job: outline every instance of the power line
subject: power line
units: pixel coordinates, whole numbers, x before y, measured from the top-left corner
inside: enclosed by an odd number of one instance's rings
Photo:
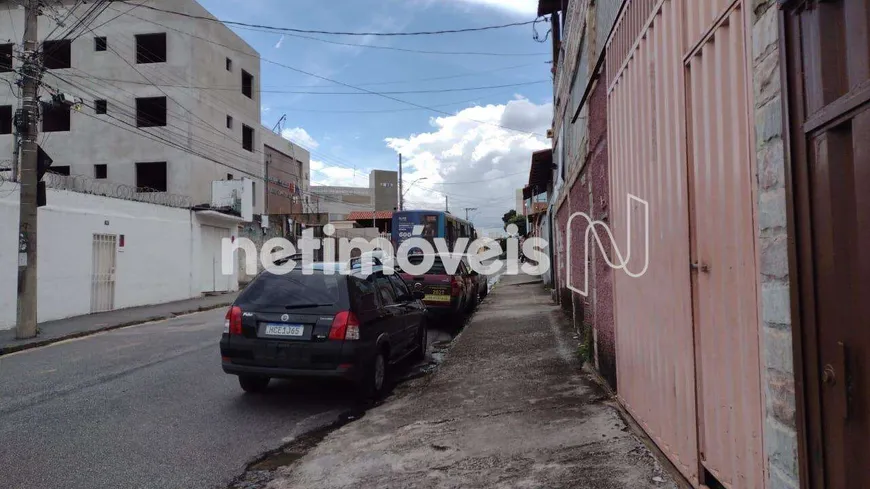
[[[100,117],[84,112],[78,112],[86,116],[147,139],[164,144],[166,146],[220,165],[267,184],[264,190],[274,193],[268,186],[269,182],[263,175],[259,175],[233,165],[202,152],[196,151],[170,139],[154,133],[144,131],[140,128],[128,122],[109,114],[103,114],[116,121],[121,125],[115,125]],[[369,210],[371,205],[349,203],[312,192],[311,190],[306,191],[299,187],[299,197],[305,195],[326,201],[340,203],[352,207]],[[43,82],[42,85],[51,90],[58,91],[59,89]],[[294,195],[281,192],[277,194],[292,198]],[[87,108],[95,109],[95,106],[84,103]],[[178,136],[178,134],[167,131],[172,135]]]
[[[386,81],[365,83],[357,84],[360,86],[370,86],[396,84],[407,83],[415,83],[427,81],[432,81],[468,77],[496,73],[516,69],[537,66],[548,63],[534,62],[536,63],[527,63],[523,64],[478,71],[462,74],[433,77],[400,80],[394,81]]]
[[[229,155],[236,157],[244,163],[250,163],[247,157],[228,149],[223,149],[215,156],[208,154],[214,151],[212,142],[198,139],[194,136],[176,133],[168,129],[164,129],[171,135],[176,136],[182,140],[190,139],[191,143],[198,143],[202,148],[199,153],[192,153],[198,156],[217,162],[216,158],[220,158]],[[458,201],[473,202],[484,202],[484,199],[478,199],[462,194],[453,193],[421,185],[420,188],[449,196]],[[440,182],[435,185],[447,185],[484,182],[506,178],[520,174],[525,172],[485,180],[464,182]],[[321,154],[328,163],[349,170],[354,169],[329,155]],[[110,97],[106,97],[124,108],[131,109],[126,114],[135,120],[136,116],[135,108],[125,105],[124,103]],[[52,72],[48,73],[73,87],[94,95],[95,92],[90,92],[86,89],[63,78]],[[297,174],[278,168],[273,169],[298,178]],[[180,149],[184,148],[184,142],[171,141]],[[314,169],[310,171],[329,177],[325,172]],[[168,127],[172,127],[184,131],[184,128],[167,123]],[[238,169],[222,162],[218,162],[231,169]],[[366,208],[368,206],[348,204],[357,207]],[[308,150],[317,156],[319,152]],[[253,152],[262,153],[258,148]],[[98,92],[97,96],[106,96]],[[227,136],[222,131],[220,135]],[[197,126],[205,129],[209,129],[202,126]]]
[[[318,30],[302,29],[287,27],[281,27],[222,20],[208,16],[202,16],[175,11],[152,6],[142,6],[146,8],[152,10],[190,18],[228,25],[243,27],[263,29],[278,33],[294,33],[351,36],[379,36],[383,37],[414,36],[436,35],[493,30],[534,24],[537,20],[479,27],[428,31],[404,32],[353,32]]]
[[[206,125],[197,125],[195,121],[190,121],[191,125],[202,128],[207,131],[211,131],[221,137],[222,139],[227,137],[227,134],[225,132],[218,129],[213,126],[192,113],[191,111],[170,97],[162,90],[158,86],[157,88],[165,95],[166,95],[169,100],[171,100],[180,107],[185,110],[188,114],[192,115],[204,123]],[[149,81],[149,85],[154,85],[152,81],[147,79],[140,71],[133,66],[125,59],[118,54],[115,50],[110,48],[110,50],[118,56],[122,58],[122,60],[134,69],[138,74],[144,78]],[[338,166],[346,166],[339,163],[335,163],[333,158],[325,154],[321,154],[320,157],[330,163],[335,164]],[[230,111],[233,109],[229,107],[223,101],[217,98],[210,97],[208,93],[204,93],[205,96],[212,98],[225,107]],[[56,77],[67,83],[71,83],[59,77],[55,74],[52,75]],[[313,154],[320,154],[312,150],[308,149],[309,152]],[[247,158],[236,155],[237,156],[244,161],[248,159]],[[263,153],[263,152],[255,148],[255,152]],[[143,47],[147,53],[152,54],[152,53]],[[128,13],[133,9],[131,8],[124,13]],[[231,139],[237,142],[242,142],[232,138]],[[166,75],[172,78],[171,73]],[[210,148],[212,143],[207,142]],[[116,86],[116,88],[126,91],[126,90],[120,88]],[[95,32],[92,28],[89,32]],[[139,18],[134,15],[131,16]],[[127,93],[133,93],[128,91],[127,91]],[[325,175],[325,173],[319,172]],[[104,25],[104,23],[100,25]],[[117,18],[118,16],[114,17]],[[123,103],[120,104],[123,105]],[[184,31],[179,31],[182,32]],[[159,73],[158,76],[159,78]]]
[[[147,19],[128,13],[128,16],[168,29],[220,46],[230,50],[247,56],[254,57],[260,60],[310,77],[319,79],[349,88],[368,93],[408,105],[449,116],[455,116],[455,114],[405,100],[356,86],[307,71],[282,63],[263,58],[256,54],[249,53],[218,42]],[[481,124],[489,125],[512,131],[526,134],[531,136],[546,137],[545,135],[523,130],[511,128],[494,123],[486,122],[464,117],[461,118]],[[110,6],[109,9],[116,10]]]
[[[290,37],[343,46],[385,50],[412,53],[417,54],[440,55],[447,55],[456,56],[460,55],[477,56],[510,57],[521,57],[542,56],[549,55],[549,53],[511,53],[489,52],[463,51],[443,51],[423,50],[390,46],[343,42],[296,34],[288,33],[282,33],[282,36]],[[242,29],[257,32],[272,33],[276,33],[276,31],[247,27],[239,27]]]
[[[203,120],[199,117],[194,114],[188,109],[170,97],[163,90],[159,90],[168,98],[174,102],[191,115],[192,115],[201,121],[205,124],[214,132],[219,135],[223,137],[226,137],[226,133],[223,131],[218,130],[213,126],[206,121]],[[326,160],[331,163],[350,169],[351,168],[347,166],[340,163],[335,163],[331,157],[327,159],[323,154],[325,160]],[[148,80],[142,73],[125,60],[123,60],[145,79]],[[218,163],[228,167],[233,168],[225,163],[219,161],[215,161]],[[233,155],[238,157],[244,161],[246,160],[246,158],[237,154]],[[114,50],[112,50],[117,56],[123,58],[121,55]],[[451,195],[444,192],[441,192],[435,189],[431,189],[434,191],[437,191],[446,195]],[[157,86],[153,82],[149,80],[149,85],[153,85]],[[313,171],[326,175],[326,174],[317,170],[313,170]],[[463,195],[461,196],[455,196],[458,198],[467,198]],[[62,81],[66,81],[56,75],[54,75]],[[317,154],[317,152],[312,151],[308,150],[312,153]],[[134,15],[130,15],[133,17],[140,18]],[[182,135],[174,134],[177,136],[180,136],[185,137]],[[91,33],[95,29],[90,29]],[[129,12],[131,9],[126,12],[126,13],[130,13]],[[102,24],[100,25],[105,25],[105,22]],[[202,154],[198,156],[202,157]],[[210,158],[205,158],[208,159],[212,159]],[[184,31],[180,31],[178,32],[182,32]],[[193,36],[191,37],[195,37],[197,36]],[[114,17],[117,18],[118,16]],[[142,19],[145,20],[147,19]],[[204,143],[207,144],[209,143]]]
[[[456,185],[478,183],[484,183],[496,180],[508,178],[519,175],[527,174],[527,171],[523,171],[507,175],[504,175],[499,177],[495,177],[488,179],[472,181],[458,182],[437,182],[433,185]]]
[[[182,84],[158,84],[151,82],[102,78],[91,75],[70,75],[79,78],[91,78],[97,80],[169,88],[180,88],[196,90],[231,91],[240,91],[242,86],[194,86]],[[545,83],[551,83],[552,81],[548,79],[529,82],[524,82],[511,84],[471,87],[465,87],[441,89],[378,92],[382,94],[410,94],[439,93],[486,90],[524,86]],[[283,90],[264,90],[260,89],[255,91],[262,93],[300,94],[319,95],[371,95],[367,93],[349,92],[305,91]]]

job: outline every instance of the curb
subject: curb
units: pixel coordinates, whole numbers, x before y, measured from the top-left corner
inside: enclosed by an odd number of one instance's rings
[[[39,340],[24,344],[0,347],[0,357],[14,353],[47,346],[51,344],[73,339],[85,337],[101,333],[156,321],[171,319],[183,315],[207,311],[232,305],[232,301],[224,303],[216,304],[208,306],[200,306],[195,309],[191,309],[177,312],[171,312],[167,314],[107,326],[91,330],[74,332],[61,336]]]

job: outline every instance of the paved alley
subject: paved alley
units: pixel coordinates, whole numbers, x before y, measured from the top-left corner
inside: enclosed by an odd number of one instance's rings
[[[582,371],[568,324],[539,281],[527,276],[505,277],[454,343],[441,367],[432,375],[399,386],[385,403],[325,437],[318,445],[292,464],[276,469],[267,487],[271,489],[377,487],[382,488],[535,487],[558,488],[678,488],[669,474],[628,427],[604,392]]]

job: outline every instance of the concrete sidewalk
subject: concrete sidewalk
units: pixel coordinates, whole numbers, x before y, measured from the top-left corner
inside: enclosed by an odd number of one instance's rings
[[[530,276],[505,277],[454,343],[441,367],[432,375],[401,385],[385,403],[369,411],[363,418],[337,429],[292,464],[275,470],[268,489],[377,487],[382,488],[671,488],[680,487],[623,420],[614,402],[581,368],[570,326],[539,283],[529,283]]]
[[[40,323],[38,337],[22,340],[15,339],[15,330],[0,330],[0,356],[65,340],[132,325],[169,318],[179,315],[213,309],[230,305],[235,299],[239,292],[232,292],[161,304],[136,307],[105,312]]]

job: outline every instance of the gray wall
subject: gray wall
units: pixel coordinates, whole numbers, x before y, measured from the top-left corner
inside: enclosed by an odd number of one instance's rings
[[[394,171],[375,170],[370,173],[370,188],[374,197],[374,206],[376,211],[392,211],[398,209],[398,172]]]
[[[54,159],[56,165],[69,165],[73,174],[93,176],[95,164],[108,164],[108,181],[135,186],[135,162],[167,161],[168,192],[190,196],[194,204],[211,202],[211,181],[225,179],[227,174],[263,178],[262,149],[260,142],[259,55],[224,25],[139,8],[81,36],[72,43],[72,68],[48,71],[43,77],[44,83],[85,100],[85,105],[71,115],[71,131],[41,134],[39,142]],[[167,99],[167,127],[136,129],[135,98],[165,95]],[[153,64],[135,64],[135,34],[167,33],[167,62]],[[0,39],[17,39],[23,31],[23,9],[7,2],[0,9],[0,16],[12,18],[0,23]],[[198,15],[208,15],[202,7],[190,0],[151,0],[149,4]],[[241,93],[240,67],[254,75],[254,99],[249,99]],[[242,149],[242,123],[255,129],[254,153]],[[131,7],[117,2],[91,24],[97,26]],[[6,83],[0,83],[0,104],[17,106],[17,100]],[[42,15],[39,19],[39,39],[43,38],[56,27],[52,18]],[[0,155],[11,154],[12,135],[0,135]],[[94,36],[106,36],[109,49],[103,53],[94,51]],[[92,107],[95,99],[107,99],[107,115],[96,115]],[[255,213],[262,213],[264,183],[258,180]],[[181,149],[169,147],[166,143],[149,139],[143,133],[181,145]],[[186,87],[216,87],[240,87],[236,90],[206,90]],[[229,73],[224,66],[226,57],[233,59],[233,70]],[[73,11],[73,16],[81,16],[90,3]],[[226,128],[227,114],[234,117],[233,129]],[[5,73],[0,76],[11,81],[17,74]],[[189,34],[206,38],[224,47],[193,37]],[[190,155],[189,150],[205,157]],[[67,10],[58,9],[64,16]]]
[[[315,208],[310,212],[335,215],[334,217],[341,216],[341,219],[333,219],[336,220],[343,220],[347,214],[357,211],[373,211],[373,203],[371,189],[364,187],[315,186],[310,189],[312,194],[312,198],[316,200]]]
[[[788,267],[786,206],[785,153],[782,130],[783,105],[780,78],[780,65],[778,7],[774,0],[760,0],[755,2],[752,20],[752,56],[756,142],[758,201],[758,218],[761,266],[762,352],[762,386],[765,392],[764,442],[768,465],[768,489],[793,489],[799,487],[798,455],[792,326],[790,311],[789,282],[792,278]]]

